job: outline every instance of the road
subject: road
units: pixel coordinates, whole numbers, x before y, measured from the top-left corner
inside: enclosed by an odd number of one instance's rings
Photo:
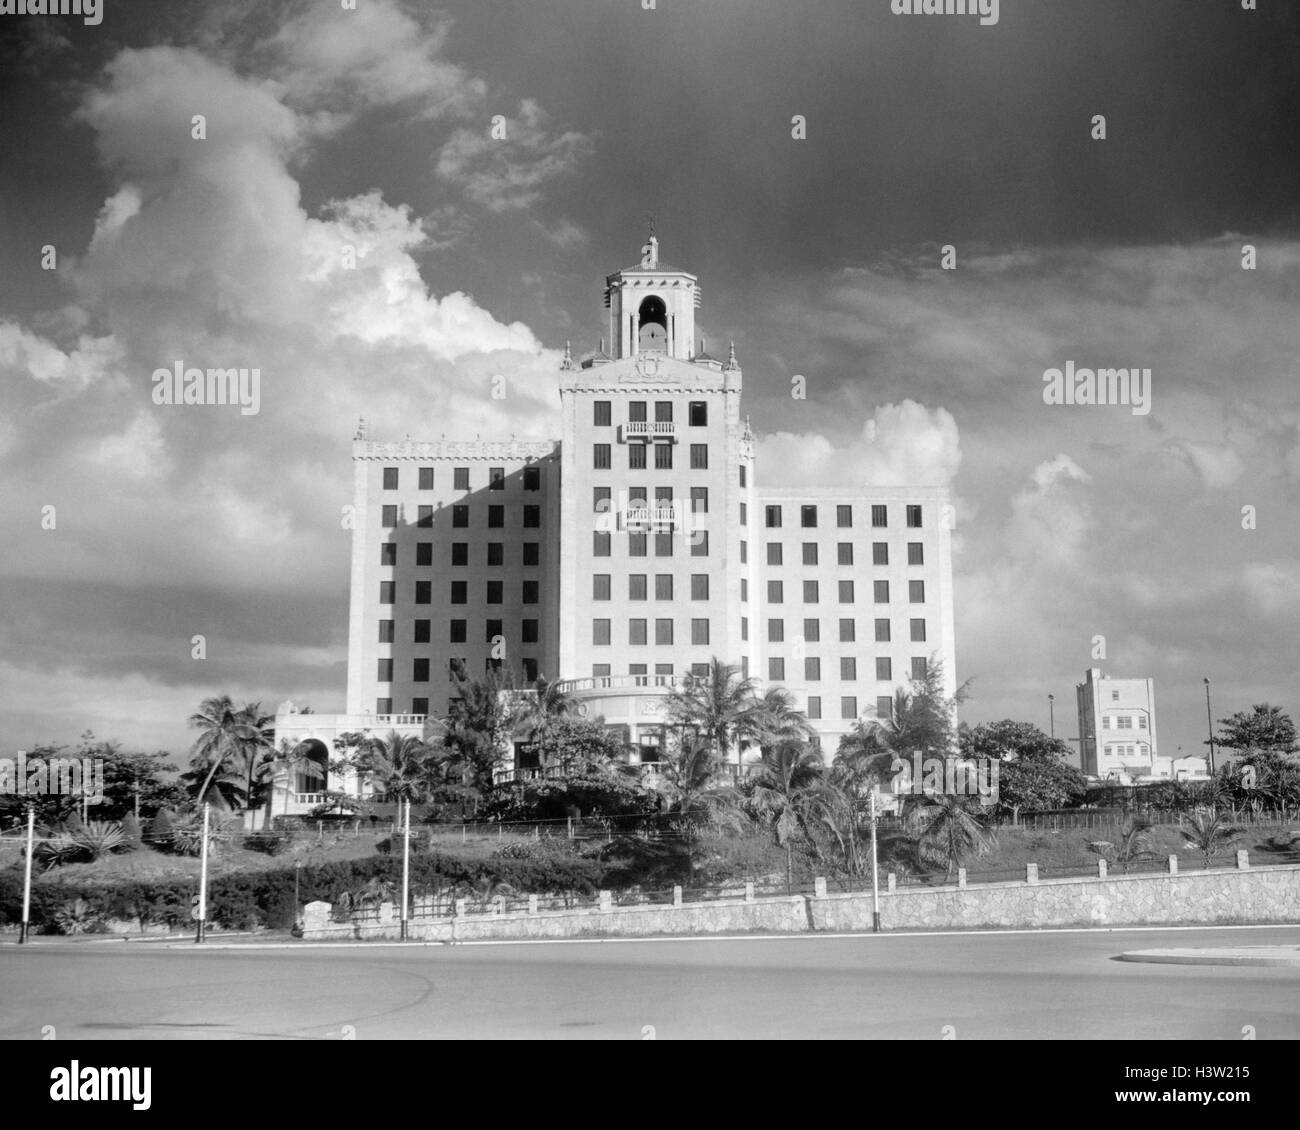
[[[44,1026],[54,1026],[58,1039],[257,1038],[291,1039],[582,1038],[851,1038],[940,1039],[950,1027],[955,1038],[1238,1039],[1249,1024],[1261,1039],[1300,1038],[1300,970],[1143,965],[1114,961],[1121,951],[1165,946],[1300,945],[1300,927],[1243,930],[1073,932],[473,945],[198,949],[173,943],[37,939],[30,946],[0,945],[0,1039],[39,1039]]]

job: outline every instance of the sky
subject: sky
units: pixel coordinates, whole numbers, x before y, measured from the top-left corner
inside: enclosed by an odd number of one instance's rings
[[[636,261],[653,213],[663,261],[699,275],[709,352],[735,340],[762,467],[802,484],[945,484],[953,493],[957,677],[973,680],[964,720],[1024,719],[1048,728],[1048,694],[1055,694],[1057,736],[1077,734],[1073,689],[1087,670],[1154,678],[1161,753],[1202,752],[1207,676],[1217,718],[1265,700],[1298,712],[1300,400],[1295,391],[1300,328],[1300,11],[1292,1],[1001,0],[998,19],[893,15],[888,0],[657,0],[484,0],[231,1],[103,0],[103,18],[0,16],[0,721],[3,747],[74,741],[83,731],[183,757],[193,737],[184,720],[208,694],[341,711],[345,686],[352,433],[363,415],[373,438],[556,436],[558,359],[597,348],[604,275]],[[176,363],[260,368],[260,411],[153,404],[153,372]],[[1066,366],[1151,369],[1151,408],[1044,403],[1044,371]],[[806,378],[807,399],[790,398],[792,376]]]

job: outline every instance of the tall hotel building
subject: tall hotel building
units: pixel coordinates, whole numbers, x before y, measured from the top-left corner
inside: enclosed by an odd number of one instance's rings
[[[382,442],[359,431],[353,445],[356,514],[352,551],[347,716],[280,714],[282,734],[297,740],[349,729],[421,731],[427,717],[446,713],[457,668],[474,677],[497,666],[528,682],[540,675],[563,681],[588,715],[621,727],[644,760],[654,760],[661,738],[663,696],[684,676],[701,673],[715,655],[761,682],[786,686],[813,723],[827,759],[856,720],[886,713],[893,695],[940,657],[950,692],[955,683],[949,507],[942,489],[909,486],[806,489],[767,485],[741,405],[742,373],[733,348],[725,362],[702,352],[694,323],[702,296],[696,276],[659,263],[657,241],[651,236],[638,264],[606,278],[607,334],[597,354],[577,364],[566,351],[560,378],[559,439],[549,442]]]

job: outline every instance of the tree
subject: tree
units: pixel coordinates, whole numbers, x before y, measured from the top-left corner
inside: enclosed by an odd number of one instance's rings
[[[936,657],[931,657],[924,678],[912,681],[910,689],[899,688],[895,694],[889,715],[886,719],[860,720],[841,741],[838,753],[845,765],[866,761],[877,775],[883,772],[884,754],[889,753],[889,763],[895,758],[907,759],[917,754],[950,757],[956,754],[958,747],[955,714],[957,707],[969,697],[969,680],[950,697],[945,694],[943,663]]]
[[[726,664],[716,657],[711,660],[707,675],[691,677],[665,697],[664,708],[667,718],[684,732],[693,732],[712,750],[720,765],[725,762],[734,742],[752,736],[756,719],[755,680],[742,676],[738,667]]]
[[[1126,823],[1120,830],[1120,839],[1117,844],[1101,841],[1090,843],[1088,848],[1109,861],[1120,865],[1124,874],[1128,873],[1130,865],[1141,860],[1155,858],[1155,853],[1150,850],[1151,825],[1147,820],[1135,819]]]
[[[201,732],[192,749],[191,770],[182,777],[192,784],[202,781],[195,794],[195,803],[201,805],[210,799],[210,791],[220,798],[222,804],[231,808],[249,808],[254,806],[256,786],[264,783],[273,758],[272,744],[274,716],[262,713],[260,703],[247,703],[241,708],[236,708],[229,694],[204,699],[198,712],[190,717],[189,724]]]
[[[816,732],[803,711],[796,709],[794,696],[785,686],[771,685],[753,701],[745,721],[745,730],[763,749],[772,748],[787,743],[806,743],[814,737]]]
[[[952,794],[925,794],[912,808],[910,819],[919,834],[917,845],[920,859],[943,864],[948,878],[969,856],[983,856],[993,847],[993,839],[969,801]]]
[[[468,795],[482,797],[492,788],[494,771],[503,759],[519,716],[520,708],[517,701],[510,701],[508,684],[494,670],[481,679],[471,679],[457,674],[455,695],[452,699],[446,722],[445,745],[454,754],[449,768],[458,776],[460,784]]]
[[[1086,793],[1086,779],[1079,769],[1065,762],[1073,753],[1064,741],[1050,738],[1033,724],[1007,719],[961,730],[960,743],[963,756],[969,758],[990,758],[998,761],[998,801],[1000,809],[1015,814],[1022,810],[1052,809],[1072,806],[1081,802]]]
[[[1186,847],[1201,854],[1206,869],[1210,869],[1212,857],[1224,848],[1228,847],[1240,837],[1241,831],[1230,823],[1224,814],[1215,809],[1202,808],[1187,817],[1181,828]]]
[[[565,775],[580,774],[609,770],[619,763],[625,750],[623,742],[607,727],[599,721],[561,716],[552,720],[541,730],[537,739],[538,752],[543,766],[557,765]]]
[[[659,772],[655,779],[655,787],[665,799],[665,811],[682,817],[690,823],[724,823],[734,810],[737,799],[735,789],[718,785],[722,762],[712,745],[696,734],[689,733],[671,743],[659,765]]]
[[[816,846],[808,830],[808,822],[829,803],[828,791],[823,781],[824,765],[820,754],[809,746],[795,741],[787,740],[763,749],[760,760],[749,769],[753,784],[748,803],[758,819],[772,830],[776,845],[786,850],[787,892],[792,892],[792,839],[800,831]]]
[[[562,686],[558,680],[548,680],[540,676],[533,684],[533,696],[520,696],[519,701],[518,723],[533,737],[552,722],[567,718],[576,711],[577,702]]]
[[[1222,728],[1215,740],[1218,746],[1245,754],[1250,752],[1265,751],[1280,754],[1290,754],[1299,751],[1294,721],[1279,707],[1264,703],[1254,705],[1250,713],[1238,712],[1230,717],[1218,720]]]
[[[391,799],[424,802],[432,794],[437,782],[437,766],[445,755],[416,736],[400,734],[394,730],[385,738],[368,734],[361,738],[353,764],[358,773]]]

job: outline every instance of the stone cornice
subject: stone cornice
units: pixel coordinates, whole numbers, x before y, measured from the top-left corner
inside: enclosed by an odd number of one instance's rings
[[[476,440],[472,441],[404,441],[400,442],[354,441],[352,455],[354,460],[413,459],[459,459],[472,460],[507,459],[539,459],[557,453],[559,448],[559,440]]]

